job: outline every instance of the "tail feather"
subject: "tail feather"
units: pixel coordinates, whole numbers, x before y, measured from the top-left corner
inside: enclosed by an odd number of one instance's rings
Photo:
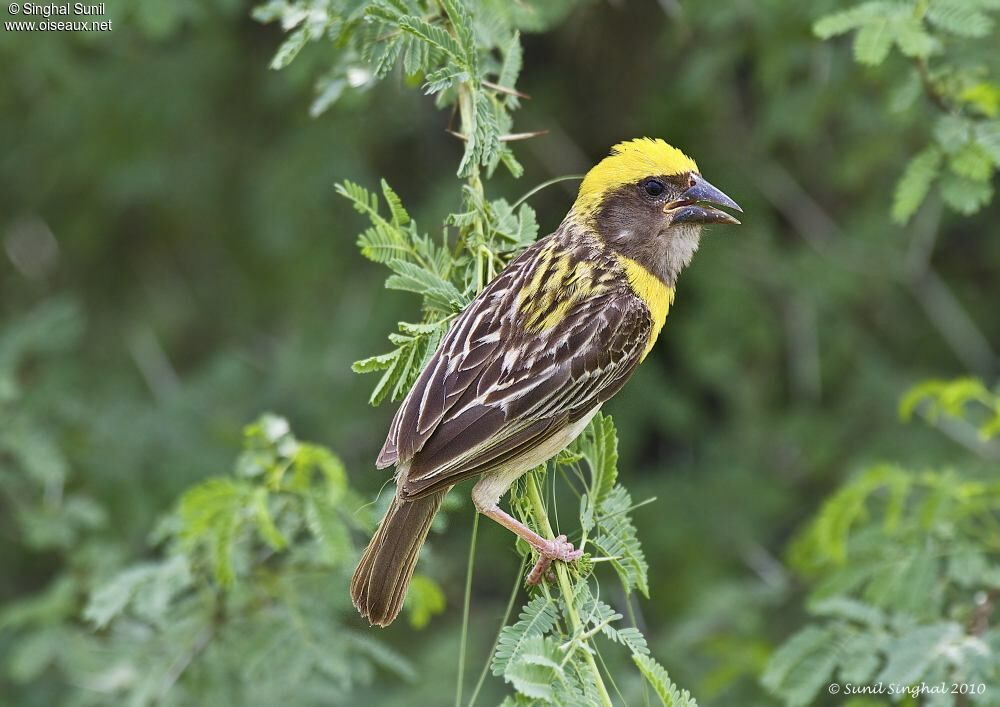
[[[388,626],[400,612],[408,585],[412,577],[419,551],[425,540],[432,521],[447,491],[445,490],[411,501],[404,501],[396,496],[366,549],[352,578],[351,587],[352,600],[359,613],[374,625]]]

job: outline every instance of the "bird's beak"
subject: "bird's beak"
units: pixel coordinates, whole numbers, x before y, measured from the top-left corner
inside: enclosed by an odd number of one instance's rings
[[[664,213],[672,214],[671,223],[716,224],[740,224],[739,220],[725,212],[708,205],[713,204],[727,207],[742,213],[742,210],[736,202],[699,175],[695,174],[691,176],[695,183],[682,193],[680,199],[667,204],[664,209]]]

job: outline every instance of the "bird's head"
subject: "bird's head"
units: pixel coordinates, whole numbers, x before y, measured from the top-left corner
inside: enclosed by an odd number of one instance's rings
[[[702,226],[710,224],[739,224],[739,220],[714,206],[722,206],[742,211],[734,201],[702,177],[694,160],[662,140],[643,138],[620,143],[612,148],[611,154],[586,173],[570,215],[596,232],[612,249],[638,262],[669,285],[673,285],[679,272],[689,263],[699,245]]]

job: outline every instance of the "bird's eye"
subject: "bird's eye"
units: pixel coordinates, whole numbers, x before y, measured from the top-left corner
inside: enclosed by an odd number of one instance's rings
[[[645,192],[652,197],[658,197],[665,191],[665,187],[663,183],[654,179],[650,179],[645,182],[644,185]]]

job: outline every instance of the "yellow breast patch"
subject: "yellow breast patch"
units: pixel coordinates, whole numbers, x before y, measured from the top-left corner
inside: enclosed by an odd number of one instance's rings
[[[647,345],[642,355],[643,360],[655,343],[662,328],[675,295],[675,289],[667,285],[637,261],[622,255],[618,253],[617,258],[626,273],[633,291],[640,297],[649,309],[652,319],[652,327]]]

